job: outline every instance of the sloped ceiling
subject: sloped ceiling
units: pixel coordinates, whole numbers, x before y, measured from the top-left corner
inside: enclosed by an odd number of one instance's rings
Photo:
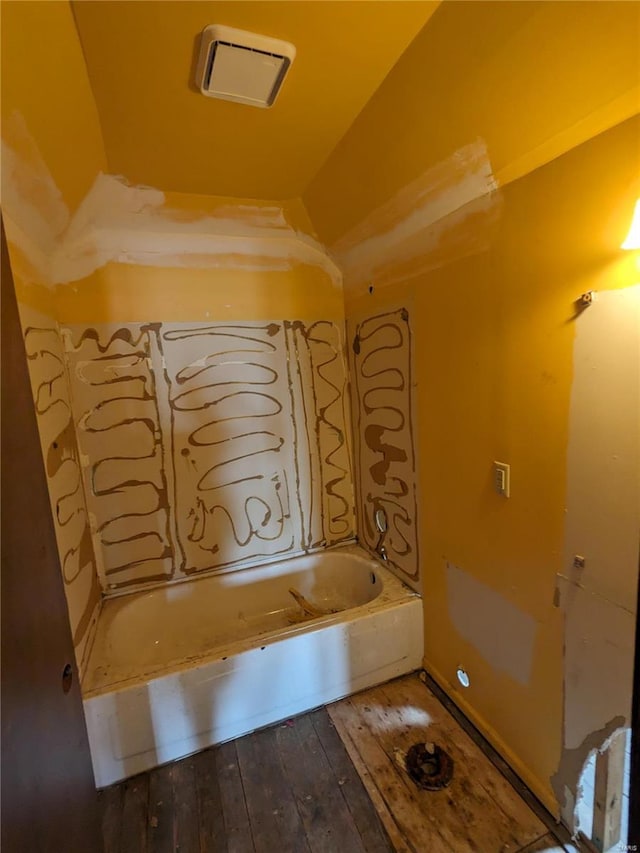
[[[73,9],[101,122],[110,172],[124,175],[131,181],[178,192],[260,198],[299,197],[395,63],[438,6],[438,2],[335,2],[299,0],[292,2],[160,2],[156,0],[123,2],[75,0]],[[214,22],[290,41],[297,47],[297,57],[274,107],[267,110],[206,98],[195,89],[193,77],[201,30]]]

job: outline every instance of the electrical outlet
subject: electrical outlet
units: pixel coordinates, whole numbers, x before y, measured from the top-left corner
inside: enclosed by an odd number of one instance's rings
[[[508,498],[510,495],[510,464],[494,461],[493,465],[494,475],[494,485],[496,493]]]

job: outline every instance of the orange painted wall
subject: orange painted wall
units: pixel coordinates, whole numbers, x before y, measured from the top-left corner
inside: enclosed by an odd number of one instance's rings
[[[388,306],[407,305],[413,324],[418,429],[419,509],[425,619],[425,665],[504,754],[550,809],[558,810],[550,779],[557,769],[562,747],[563,617],[554,604],[557,573],[562,572],[565,482],[574,327],[574,300],[584,291],[628,286],[640,282],[637,258],[619,250],[631,217],[638,186],[640,119],[635,117],[500,190],[502,209],[489,249],[395,285],[374,290],[372,295],[351,294],[346,282],[347,316],[378,313]],[[446,574],[449,561],[537,623],[530,681],[525,687],[494,667],[453,625]],[[492,460],[507,460],[512,466],[512,496],[507,502],[492,491]],[[455,679],[459,664],[469,672],[473,686],[465,691]]]
[[[425,609],[425,665],[498,747],[551,810],[559,811],[551,780],[560,763],[563,743],[563,616],[554,603],[557,575],[561,573],[574,330],[574,301],[583,291],[632,286],[640,281],[636,258],[620,251],[640,187],[640,83],[637,34],[640,23],[639,3],[498,3],[443,3],[385,80],[303,195],[319,236],[340,255],[360,225],[359,245],[365,256],[395,242],[400,248],[386,267],[379,263],[371,274],[345,276],[346,320],[404,305],[409,309],[413,324],[418,440],[420,541]],[[530,677],[525,685],[496,667],[455,626],[446,566],[449,562],[487,590],[491,599],[516,609],[536,629]],[[484,150],[488,192],[475,203],[458,205],[460,152],[471,146]],[[492,491],[492,463],[496,458],[512,465],[512,497],[506,501]],[[415,204],[406,188],[432,176],[437,180]],[[456,667],[466,666],[473,684],[466,692],[456,681]],[[440,204],[455,210],[450,219],[437,215]],[[422,239],[424,247],[414,255],[402,255],[405,244],[414,251]]]
[[[375,208],[428,169],[479,138],[486,141],[494,173],[501,185],[517,178],[632,115],[640,109],[640,79],[638,53],[640,6],[637,2],[483,2],[443,2],[394,67],[302,195],[319,235],[329,246]]]

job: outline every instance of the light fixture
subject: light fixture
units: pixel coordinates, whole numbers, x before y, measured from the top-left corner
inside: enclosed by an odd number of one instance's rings
[[[636,202],[630,228],[625,241],[622,243],[621,248],[627,250],[635,250],[640,249],[640,198]]]

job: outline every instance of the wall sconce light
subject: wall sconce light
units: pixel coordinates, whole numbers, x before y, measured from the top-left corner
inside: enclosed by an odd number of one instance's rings
[[[631,224],[629,231],[625,240],[620,247],[625,250],[635,250],[640,249],[640,199],[638,199],[635,206]]]

